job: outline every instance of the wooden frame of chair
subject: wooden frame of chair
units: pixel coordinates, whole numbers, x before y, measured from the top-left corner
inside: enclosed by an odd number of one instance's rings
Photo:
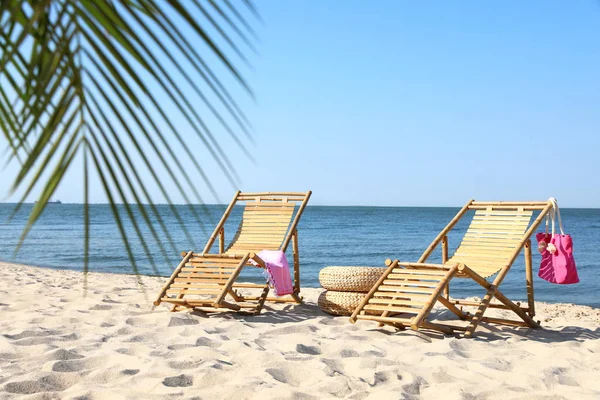
[[[161,302],[167,302],[173,304],[172,312],[178,307],[195,308],[203,311],[242,310],[256,314],[260,313],[269,291],[268,283],[261,285],[252,284],[252,288],[261,287],[262,293],[252,302],[236,294],[233,290],[235,281],[244,267],[252,260],[260,266],[265,268],[264,262],[253,253],[239,254],[206,254],[189,252],[182,252],[183,259],[170,278],[160,291],[154,303],[157,307]],[[232,296],[235,303],[224,300],[228,294]],[[239,285],[244,288],[244,283]]]
[[[464,331],[464,337],[472,337],[479,323],[487,322],[537,328],[540,324],[532,319],[535,315],[531,244],[530,238],[553,206],[550,202],[482,202],[470,200],[456,215],[431,243],[416,263],[386,260],[387,270],[355,310],[349,320],[354,324],[358,319],[371,320],[403,329],[409,327],[415,330],[422,328],[438,330],[448,334],[458,331]],[[498,290],[521,250],[524,250],[527,294],[527,308],[513,302]],[[487,291],[480,302],[450,298],[449,283],[454,277],[469,278],[483,287]],[[448,259],[448,234],[469,210],[476,210],[476,214],[455,255]],[[460,319],[468,322],[468,326],[460,326],[428,322],[427,318],[434,305],[438,301]],[[522,321],[499,318],[483,317],[487,308],[499,308],[514,311]],[[427,263],[428,258],[441,243],[442,249],[442,264]],[[463,307],[477,307],[473,314],[461,311]],[[381,315],[365,315],[367,311],[382,311]],[[529,222],[534,211],[540,212],[533,222]],[[484,278],[497,274],[491,283]],[[404,317],[390,316],[391,312]],[[500,303],[491,302],[495,297]]]
[[[244,193],[237,191],[209,239],[202,253],[182,252],[183,259],[159,294],[154,304],[158,305],[162,302],[173,303],[172,312],[179,307],[186,307],[209,311],[250,309],[252,313],[259,313],[265,301],[301,303],[300,290],[300,268],[297,225],[311,195],[311,190],[305,193],[283,192]],[[266,268],[265,263],[255,254],[263,249],[285,251],[292,242],[294,273],[294,292],[288,297],[267,297],[269,290],[269,284],[237,283],[236,281],[242,269],[249,266]],[[238,201],[247,203],[237,232],[229,245],[225,248],[225,224]],[[261,289],[260,296],[243,295],[235,289]],[[210,252],[217,238],[219,250],[216,254]],[[224,300],[228,294],[233,298],[234,303]],[[206,295],[199,299],[199,295]],[[297,210],[294,216],[297,203]]]

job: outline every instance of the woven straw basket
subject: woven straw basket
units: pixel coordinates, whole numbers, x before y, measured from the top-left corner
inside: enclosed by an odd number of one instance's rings
[[[319,274],[319,280],[322,287],[328,290],[343,292],[369,292],[374,284],[375,284],[384,272],[386,268],[368,267],[324,267]]]
[[[318,305],[323,312],[333,315],[349,316],[364,298],[366,294],[365,293],[330,291],[323,291],[318,298]]]

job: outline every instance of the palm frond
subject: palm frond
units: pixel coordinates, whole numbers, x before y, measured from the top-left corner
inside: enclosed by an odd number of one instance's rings
[[[107,200],[134,270],[138,272],[132,241],[135,236],[155,269],[155,261],[149,249],[155,244],[164,255],[178,246],[155,203],[165,201],[191,245],[196,245],[184,217],[173,202],[176,197],[183,197],[194,223],[203,226],[205,218],[193,204],[203,203],[203,190],[218,199],[214,186],[183,131],[190,131],[230,183],[234,186],[240,181],[229,151],[224,151],[222,133],[248,158],[253,159],[246,150],[253,128],[232,93],[236,87],[253,99],[254,94],[238,66],[248,67],[247,50],[256,55],[256,34],[244,14],[261,21],[252,1],[243,0],[235,6],[232,2],[160,0],[2,0],[0,7],[0,139],[6,141],[6,162],[19,162],[19,169],[12,183],[9,194],[21,193],[14,213],[39,189],[39,194],[17,247],[17,251],[75,161],[83,162],[84,271],[88,272],[90,237],[90,183],[97,177]],[[149,186],[156,187],[160,195],[151,195]],[[204,189],[198,188],[197,175],[202,179]]]

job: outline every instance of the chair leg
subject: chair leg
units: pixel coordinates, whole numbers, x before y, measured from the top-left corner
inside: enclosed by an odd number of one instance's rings
[[[303,297],[296,293],[294,293],[290,295],[294,300],[297,304],[302,304],[303,302]]]
[[[237,294],[235,290],[232,289],[228,291],[228,294],[237,302],[244,301],[244,297]]]
[[[465,337],[469,338],[473,336],[475,330],[480,322],[482,322],[483,316],[491,301],[495,297],[501,302],[518,315],[532,328],[538,328],[541,326],[537,323],[518,306],[497,290],[495,285],[491,284],[471,269],[465,266],[458,267],[461,271],[469,276],[476,282],[487,289],[487,293],[482,300],[477,310],[472,317],[465,333]]]
[[[541,326],[536,322],[525,312],[518,306],[500,292],[496,290],[495,296],[498,300],[504,304],[518,315],[528,325],[533,328],[541,328]]]
[[[524,247],[524,252],[526,271],[527,294],[528,300],[529,314],[530,318],[535,316],[534,295],[533,276],[532,259],[531,240],[528,240]]]
[[[294,295],[298,295],[300,291],[300,275],[299,254],[298,237],[298,233],[296,229],[292,235],[292,248],[293,252],[294,274]],[[302,301],[298,301],[299,303]]]
[[[473,337],[474,332],[479,324],[482,320],[483,316],[489,305],[494,296],[495,291],[495,287],[491,287],[487,292],[473,316],[470,320],[470,322],[464,335],[467,339]]]
[[[462,320],[466,320],[469,318],[467,314],[450,302],[447,298],[441,296],[437,298],[440,303],[441,303],[453,313]]]
[[[255,316],[256,315],[260,314],[261,311],[267,298],[270,288],[269,284],[267,283],[264,288],[258,301],[258,304],[254,312]]]

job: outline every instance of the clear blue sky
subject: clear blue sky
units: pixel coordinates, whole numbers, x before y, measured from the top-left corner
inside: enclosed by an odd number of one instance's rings
[[[250,55],[252,69],[245,72],[258,98],[255,104],[245,97],[240,100],[255,127],[255,146],[248,146],[258,160],[255,165],[231,145],[231,154],[241,179],[240,189],[248,191],[314,191],[313,205],[387,205],[460,206],[469,198],[508,200],[542,200],[554,195],[562,206],[600,207],[600,3],[595,1],[488,1],[434,2],[335,0],[278,1],[260,0],[256,3],[266,24],[255,26],[260,38],[259,55]],[[54,196],[64,201],[81,202],[81,171],[75,168]],[[228,201],[234,190],[210,161],[204,162],[222,201]],[[13,165],[1,173],[0,194],[6,194]],[[92,193],[92,202],[105,201],[99,188]]]

